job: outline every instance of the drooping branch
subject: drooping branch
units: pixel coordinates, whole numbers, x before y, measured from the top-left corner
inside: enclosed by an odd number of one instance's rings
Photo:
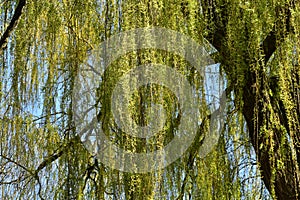
[[[203,0],[201,3],[204,12],[205,18],[207,18],[210,23],[207,27],[208,31],[206,38],[214,47],[220,53],[222,53],[222,49],[224,48],[226,32],[228,20],[227,10],[226,6],[227,4],[225,3],[221,5],[215,3],[217,2],[213,1],[208,1]]]
[[[268,62],[270,58],[276,50],[280,43],[282,43],[288,34],[294,31],[294,30],[291,23],[291,9],[295,8],[295,2],[293,1],[292,0],[291,5],[287,4],[286,4],[282,7],[277,7],[276,11],[276,15],[278,16],[274,26],[272,30],[267,36],[264,40],[261,46],[263,50],[264,54],[264,60],[266,64]]]
[[[19,2],[16,8],[13,16],[10,23],[9,24],[5,31],[1,37],[0,42],[0,52],[4,49],[5,49],[8,42],[8,39],[16,26],[22,14],[23,9],[26,4],[26,0],[19,0]]]
[[[243,104],[241,110],[245,118],[248,128],[250,139],[258,158],[262,178],[268,190],[271,192],[273,185],[278,199],[295,199],[300,192],[298,183],[293,180],[294,175],[293,171],[295,167],[292,161],[291,151],[286,146],[287,150],[283,153],[278,151],[280,144],[280,137],[283,133],[276,129],[272,130],[275,134],[272,139],[274,142],[274,159],[277,160],[284,158],[285,169],[277,170],[275,175],[272,174],[273,161],[270,159],[269,146],[267,139],[268,137],[260,133],[265,117],[269,114],[263,110],[264,105],[261,101],[257,102],[257,97],[263,98],[262,101],[267,101],[269,100],[264,98],[262,89],[256,90],[252,87],[260,80],[259,84],[264,86],[269,84],[265,77],[260,72],[256,73],[250,70],[251,61],[250,60],[250,55],[245,54],[241,55],[248,62],[244,62],[249,66],[246,70],[241,70],[240,75],[245,78],[243,85],[237,85],[237,87],[242,87],[242,93],[238,91],[240,88],[234,88],[235,94],[242,97]],[[217,49],[220,59],[217,61],[220,61],[227,74],[237,73],[235,67],[226,68],[226,65],[231,63],[227,63],[228,58],[230,58],[230,53],[226,47],[226,29],[228,16],[226,14],[228,11],[226,5],[221,0],[218,2],[214,1],[202,1],[205,18],[210,22],[207,27],[209,33],[207,36],[208,41]],[[267,63],[276,50],[289,34],[293,32],[293,28],[291,24],[291,9],[295,8],[295,3],[294,1],[290,4],[292,5],[286,4],[276,7],[276,21],[272,31],[267,36],[262,43],[261,46],[264,56],[264,63]],[[228,76],[230,82],[234,84],[236,83],[235,76],[232,77]],[[275,113],[279,111],[274,108]],[[259,147],[264,146],[264,148]]]

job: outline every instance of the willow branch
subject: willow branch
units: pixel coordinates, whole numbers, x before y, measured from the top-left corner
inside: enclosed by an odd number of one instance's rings
[[[0,51],[2,51],[6,47],[8,40],[8,39],[16,26],[21,16],[22,12],[23,9],[26,3],[26,0],[20,0],[16,8],[13,16],[10,23],[1,37],[0,42]]]
[[[280,43],[284,42],[285,39],[288,34],[294,32],[293,25],[292,27],[291,20],[291,9],[294,9],[296,5],[296,1],[291,1],[290,5],[286,3],[283,7],[277,7],[276,10],[277,20],[274,25],[272,30],[267,36],[264,40],[261,46],[263,50],[265,63],[267,63],[268,62],[270,58],[276,50],[279,45],[280,47]],[[284,17],[279,17],[281,16],[286,16]],[[282,32],[277,32],[280,31]]]
[[[0,158],[1,157],[6,160],[12,163],[26,171],[31,174],[33,173],[26,167],[14,160],[2,154],[0,154]]]
[[[55,161],[63,155],[67,150],[75,141],[76,138],[72,139],[70,139],[72,140],[68,143],[62,146],[54,153],[43,160],[38,166],[35,171],[35,174],[37,174],[43,169],[53,162]]]

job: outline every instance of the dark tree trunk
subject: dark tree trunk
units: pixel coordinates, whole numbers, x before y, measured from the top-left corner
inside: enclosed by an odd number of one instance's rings
[[[271,113],[264,106],[264,102],[270,103],[275,114],[280,119],[280,123],[285,127],[288,134],[288,123],[283,106],[279,99],[270,99],[262,92],[266,89],[271,89],[269,85],[276,88],[271,88],[275,91],[278,85],[270,83],[270,80],[264,75],[263,70],[256,72],[250,70],[251,62],[251,56],[246,51],[239,51],[244,54],[239,56],[244,58],[244,65],[249,66],[244,70],[234,71],[240,66],[234,66],[229,59],[232,52],[228,51],[226,44],[227,34],[228,10],[229,3],[219,1],[202,1],[205,17],[214,25],[208,25],[209,32],[207,38],[212,45],[218,50],[218,59],[229,78],[229,81],[236,97],[240,97],[242,104],[239,103],[239,109],[243,114],[248,128],[250,140],[255,151],[259,163],[259,167],[264,183],[270,193],[273,191],[278,199],[283,200],[293,199],[300,199],[299,176],[299,159],[295,161],[292,156],[292,152],[289,146],[285,145],[286,151],[281,151],[281,138],[285,137],[283,131],[276,127],[268,127],[275,134],[269,135],[261,131]],[[273,30],[266,37],[261,46],[262,53],[265,55],[263,61],[261,61],[261,68],[267,63],[272,55],[276,50],[281,42],[285,40],[286,36],[293,31],[290,25],[290,10],[292,5],[285,5],[284,7],[280,7],[277,12],[278,16],[282,16],[275,25]],[[284,168],[276,169],[276,163],[279,159],[284,161]],[[242,84],[236,80],[241,76],[237,73],[243,73],[244,80]],[[300,156],[299,149],[295,148],[298,159]],[[295,83],[299,88],[299,81],[297,78]],[[274,141],[273,144],[267,142],[271,140]],[[297,100],[298,96],[293,98]],[[295,93],[299,93],[298,89]],[[276,34],[280,32],[283,34]]]

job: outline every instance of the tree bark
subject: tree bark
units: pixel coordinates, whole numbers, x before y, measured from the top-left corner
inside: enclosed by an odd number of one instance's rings
[[[207,36],[208,41],[217,49],[219,56],[219,61],[230,79],[229,81],[233,86],[233,90],[236,96],[241,96],[242,103],[240,109],[244,116],[248,128],[250,140],[255,150],[263,182],[271,194],[273,188],[277,199],[282,200],[291,200],[298,199],[300,191],[299,184],[299,179],[297,169],[299,166],[299,160],[295,163],[292,157],[292,152],[289,146],[286,146],[287,151],[284,152],[280,151],[281,139],[284,133],[278,128],[270,128],[274,132],[273,136],[261,132],[265,120],[270,120],[266,117],[271,113],[264,109],[263,101],[271,101],[264,95],[263,90],[270,85],[262,70],[257,73],[250,70],[250,67],[242,72],[245,79],[242,86],[237,84],[238,75],[231,75],[238,73],[233,71],[239,67],[234,67],[226,59],[230,58],[230,52],[226,46],[228,15],[228,3],[220,1],[202,1],[205,17],[215,25],[207,25],[209,32]],[[261,68],[267,63],[280,44],[293,29],[290,24],[290,10],[294,4],[290,5],[287,4],[283,7],[279,7],[276,12],[279,16],[284,16],[278,19],[275,24],[274,29],[270,32],[262,43],[261,48],[264,55],[264,59]],[[288,125],[287,118],[277,105],[279,100],[275,99],[271,104],[277,116],[279,116],[281,124],[288,130]],[[283,158],[285,168],[281,169],[274,169],[278,160]],[[245,63],[249,66],[252,64],[249,55],[240,55],[245,58]],[[275,142],[271,147],[267,140],[270,139]],[[265,87],[257,88],[254,86],[258,84]],[[299,158],[299,150],[297,150],[297,157]],[[273,148],[272,155],[270,155],[271,149]],[[278,32],[283,33],[278,35]]]
[[[0,52],[7,47],[8,39],[16,26],[22,14],[22,11],[24,7],[26,4],[26,0],[20,0],[16,8],[13,16],[10,23],[3,34],[0,39]]]

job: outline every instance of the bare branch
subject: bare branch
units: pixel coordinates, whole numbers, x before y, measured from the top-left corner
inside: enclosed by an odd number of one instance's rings
[[[31,174],[32,174],[32,171],[27,168],[19,163],[4,155],[0,154],[0,158],[1,157],[5,159],[19,167],[23,169]]]
[[[49,156],[43,161],[42,161],[36,169],[34,173],[36,175],[43,169],[56,160],[62,156],[68,148],[76,142],[78,141],[78,138],[76,137],[72,139],[71,140],[71,141],[64,145],[63,145],[59,148],[58,148],[56,152]]]

